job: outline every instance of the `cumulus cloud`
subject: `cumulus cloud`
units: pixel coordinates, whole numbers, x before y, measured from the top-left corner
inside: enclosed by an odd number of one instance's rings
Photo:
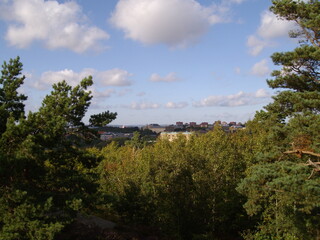
[[[215,8],[211,7],[204,7],[194,0],[120,0],[116,6],[116,8],[110,20],[114,26],[124,31],[126,37],[146,44],[164,44],[174,48],[177,47],[185,47],[198,41],[208,30],[211,24],[223,22],[223,19]]]
[[[81,8],[75,1],[68,1],[64,3],[59,3],[58,1],[30,0],[14,0],[3,2],[0,7],[0,17],[9,23],[8,29],[5,37],[10,45],[20,48],[25,48],[37,41],[43,42],[46,47],[50,49],[65,48],[80,53],[90,50],[100,50],[104,48],[100,43],[101,40],[109,39],[109,35],[104,31],[97,27],[89,25],[86,17],[82,12]]]
[[[103,84],[107,86],[127,86],[132,84],[132,82],[130,79],[130,78],[133,74],[130,73],[125,70],[119,69],[115,68],[117,69],[114,69],[102,72],[97,73],[97,77],[100,81]]]
[[[167,75],[163,77],[162,77],[159,75],[155,73],[151,75],[150,80],[150,81],[155,82],[173,82],[180,81],[180,78],[174,73],[170,73]]]
[[[282,20],[278,18],[277,17],[276,15],[269,11],[265,11],[262,15],[261,18],[261,22],[260,26],[258,30],[258,35],[266,39],[288,36],[288,32],[296,27],[295,23],[291,21]]]
[[[181,102],[177,103],[173,102],[169,102],[164,106],[167,108],[173,109],[177,109],[184,108],[188,106],[188,103],[186,102]]]
[[[270,94],[264,89],[260,89],[258,90],[254,93],[254,97],[259,98],[269,98],[270,96]]]
[[[255,35],[250,35],[247,40],[247,45],[249,48],[249,53],[254,56],[256,56],[260,54],[265,48],[273,45],[273,43],[272,43],[268,40],[263,39],[259,38]]]
[[[132,84],[131,80],[128,78],[133,75],[124,70],[120,69],[114,69],[106,71],[100,72],[96,70],[88,68],[83,70],[79,73],[69,69],[65,69],[60,71],[49,71],[45,72],[41,75],[39,79],[35,80],[31,83],[31,86],[37,89],[42,90],[48,89],[52,84],[57,83],[63,80],[67,81],[68,84],[72,86],[79,84],[82,79],[89,76],[92,76],[95,83],[101,84],[105,86],[127,86]]]
[[[281,19],[277,18],[276,15],[269,11],[264,11],[261,16],[260,25],[256,33],[256,34],[249,36],[247,40],[247,45],[249,49],[250,54],[255,56],[261,53],[263,49],[274,45],[271,39],[288,36],[288,33],[292,30],[296,29],[296,26],[294,22]]]
[[[224,96],[210,96],[200,101],[193,104],[196,107],[211,107],[215,106],[228,107],[233,107],[250,105],[254,105],[258,104],[263,103],[268,99],[270,98],[270,94],[268,93],[263,89],[260,89],[255,92],[251,93],[246,93],[242,91],[239,92],[235,94]]]
[[[268,60],[264,59],[259,62],[255,64],[254,65],[251,70],[251,74],[258,76],[264,76],[268,74],[269,72],[270,74],[270,67],[269,69],[267,61]]]
[[[131,105],[127,106],[125,106],[123,107],[128,108],[136,110],[140,110],[153,109],[157,109],[161,107],[161,105],[156,103],[142,102],[140,103],[135,102],[131,103]]]
[[[108,98],[112,96],[113,93],[114,95],[115,91],[111,89],[107,89],[103,91],[99,91],[94,88],[89,89],[91,90],[92,94],[95,98],[100,98],[98,99],[104,98]]]
[[[74,70],[67,69],[63,69],[65,70],[57,71],[49,71],[42,73],[39,79],[33,81],[31,85],[33,87],[40,90],[44,90],[49,88],[50,86],[63,80],[67,81],[68,84],[72,86],[79,84],[82,79],[91,75],[93,75],[94,71],[93,69],[85,69],[79,73],[72,71]]]

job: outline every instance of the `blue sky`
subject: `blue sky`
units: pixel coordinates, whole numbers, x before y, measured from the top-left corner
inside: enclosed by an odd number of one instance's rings
[[[75,86],[83,77],[93,75],[94,85],[91,89],[93,95],[92,104],[84,121],[88,121],[88,115],[108,110],[119,114],[113,124],[146,124],[150,123],[169,124],[178,121],[213,122],[217,120],[244,122],[253,117],[255,112],[270,102],[273,91],[267,87],[266,81],[272,70],[276,69],[269,57],[273,52],[290,50],[297,44],[288,37],[287,31],[294,28],[293,23],[280,20],[268,11],[272,1],[265,0],[93,0],[56,1],[34,0],[0,0],[0,62],[19,56],[24,65],[25,83],[21,90],[30,97],[25,104],[28,111],[37,111],[44,96],[50,92],[52,83],[64,80]]]

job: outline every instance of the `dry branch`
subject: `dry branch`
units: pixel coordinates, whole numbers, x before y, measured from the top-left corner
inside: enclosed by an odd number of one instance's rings
[[[300,157],[304,154],[312,155],[313,156],[320,157],[320,154],[319,153],[315,153],[310,151],[298,150],[293,150],[291,151],[287,151],[283,153],[286,154],[296,154]]]

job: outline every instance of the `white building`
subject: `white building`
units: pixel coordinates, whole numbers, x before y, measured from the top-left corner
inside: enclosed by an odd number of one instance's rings
[[[177,136],[185,136],[188,140],[191,137],[192,133],[193,132],[162,132],[160,135],[160,139],[166,139],[170,141],[173,141],[179,137]]]

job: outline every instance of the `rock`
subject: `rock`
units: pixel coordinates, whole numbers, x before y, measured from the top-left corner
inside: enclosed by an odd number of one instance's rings
[[[76,221],[80,223],[88,226],[97,227],[103,230],[108,229],[114,229],[116,225],[115,223],[101,218],[96,216],[86,216],[82,214],[78,214]]]

